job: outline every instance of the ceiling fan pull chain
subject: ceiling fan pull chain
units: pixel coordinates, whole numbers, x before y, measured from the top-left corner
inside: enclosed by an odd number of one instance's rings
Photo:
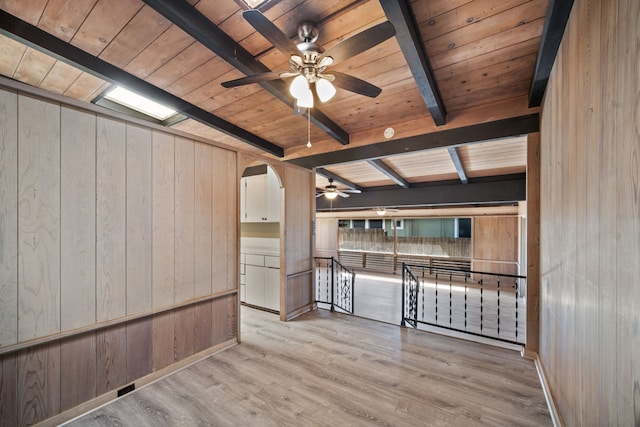
[[[310,139],[310,108],[307,108],[308,120],[308,141],[306,145],[307,148],[311,148],[312,145]]]

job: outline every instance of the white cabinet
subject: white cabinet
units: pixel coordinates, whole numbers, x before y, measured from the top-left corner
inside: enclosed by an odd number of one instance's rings
[[[244,286],[244,292],[241,292],[241,301],[254,306],[267,308],[276,311],[280,311],[280,278],[279,257],[275,256],[247,253],[242,255],[245,262],[244,267]]]
[[[241,187],[241,222],[279,222],[280,218],[280,208],[282,197],[282,193],[277,176],[271,168],[267,168],[267,174],[257,175],[242,178]]]

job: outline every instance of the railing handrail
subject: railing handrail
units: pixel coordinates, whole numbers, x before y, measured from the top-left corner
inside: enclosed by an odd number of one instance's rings
[[[451,271],[463,273],[479,274],[481,275],[494,276],[523,279],[526,279],[526,276],[518,275],[507,274],[487,272],[479,271],[468,269],[462,269],[446,267],[434,266],[428,266],[417,264],[412,264],[402,263],[409,268],[409,272],[411,267],[423,268],[430,270],[438,270]]]
[[[314,259],[331,260],[339,266],[351,274],[355,276],[356,274],[355,270],[348,267],[343,264],[336,258],[332,256],[330,257],[314,257]]]

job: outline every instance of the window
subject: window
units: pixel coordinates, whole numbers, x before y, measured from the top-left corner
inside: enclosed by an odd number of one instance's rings
[[[368,222],[368,228],[371,229],[383,229],[384,227],[384,220],[382,219],[369,219]]]
[[[352,228],[357,229],[365,229],[366,227],[366,220],[362,219],[356,219],[352,220]]]
[[[351,226],[351,221],[349,220],[342,219],[338,220],[338,227],[341,228],[350,228]]]

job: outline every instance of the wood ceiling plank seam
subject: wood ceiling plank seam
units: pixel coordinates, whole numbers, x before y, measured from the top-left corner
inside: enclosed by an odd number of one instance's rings
[[[0,72],[8,77],[15,79],[15,73],[26,52],[27,47],[20,43],[10,38],[0,34],[0,60]],[[15,58],[12,65],[10,63],[10,58]],[[12,50],[7,52],[8,48]]]
[[[271,71],[261,63],[253,58],[252,55],[197,10],[189,5],[175,4],[176,3],[166,4],[159,0],[143,0],[147,4],[191,35],[195,39],[220,56],[247,75]],[[349,134],[334,122],[319,109],[314,107],[311,117],[314,124],[322,129],[344,145],[349,143]],[[258,83],[264,88],[281,101],[292,107],[294,103],[292,98],[288,93],[288,89],[284,81],[274,81]]]
[[[316,174],[318,174],[327,180],[327,184],[323,185],[324,186],[328,185],[328,179],[332,179],[337,184],[342,184],[346,187],[356,190],[364,191],[364,188],[361,187],[345,178],[331,172],[323,168],[316,168]]]
[[[423,35],[425,40],[431,40],[437,37],[476,23],[513,8],[521,5],[531,0],[484,0],[482,1],[476,1],[464,4],[441,15],[437,18],[431,18],[418,24]],[[444,19],[445,28],[451,28],[445,31],[438,31],[440,24]],[[453,15],[450,17],[444,17],[449,14]]]
[[[57,1],[48,1],[41,17],[38,22],[37,26],[42,29],[65,41],[69,42],[73,38],[84,22],[98,0],[76,0],[72,2],[63,0]],[[65,2],[53,12],[54,5],[60,6],[60,3]],[[67,19],[67,21],[61,23],[61,19]],[[74,17],[81,19],[73,20]]]
[[[543,29],[544,19],[541,18],[518,26],[500,34],[495,35],[472,42],[462,46],[457,46],[453,49],[449,51],[434,55],[431,58],[434,70],[471,59],[481,55],[523,42],[532,39],[538,39]]]
[[[470,25],[450,33],[448,33],[426,42],[427,49],[434,55],[440,54],[479,40],[493,36],[499,35],[515,27],[520,26],[537,19],[544,19],[546,11],[545,8],[548,0],[531,0],[521,5],[505,11],[483,20],[475,22]]]
[[[2,8],[8,12],[20,18],[36,27],[43,14],[48,0],[35,0],[31,1],[18,0],[14,1],[2,2]]]
[[[527,92],[529,88],[530,82],[524,80],[508,84],[494,87],[484,90],[478,91],[461,96],[449,99],[447,101],[453,110],[460,109],[466,109],[481,105],[486,103],[489,98],[492,101],[496,101],[513,97]]]
[[[69,87],[75,82],[82,72],[82,71],[62,61],[56,61],[43,81],[41,87],[43,88],[59,94],[64,94]]]
[[[16,79],[36,87],[40,87],[47,75],[55,63],[55,59],[47,56],[31,46],[28,46],[14,75]]]
[[[179,98],[141,79],[114,66],[109,63],[57,38],[52,35],[13,16],[0,9],[0,32],[16,39],[57,59],[63,60],[83,70],[113,83],[117,83],[175,109],[188,116],[216,128],[218,130],[264,150],[278,157],[284,157],[284,150],[280,147],[229,122]]]
[[[419,17],[425,16],[429,18],[435,18],[450,11],[477,0],[431,0],[429,1],[412,1],[412,5],[421,5],[422,7],[417,10]]]
[[[214,53],[195,40],[190,45],[169,61],[145,78],[145,80],[159,87],[166,87],[174,83],[185,73],[187,73],[195,67],[201,66],[216,57]]]
[[[381,4],[387,17],[396,29],[396,38],[405,57],[424,102],[435,124],[443,126],[446,122],[446,108],[432,68],[427,51],[416,27],[410,7],[406,1],[393,1],[381,0]]]

